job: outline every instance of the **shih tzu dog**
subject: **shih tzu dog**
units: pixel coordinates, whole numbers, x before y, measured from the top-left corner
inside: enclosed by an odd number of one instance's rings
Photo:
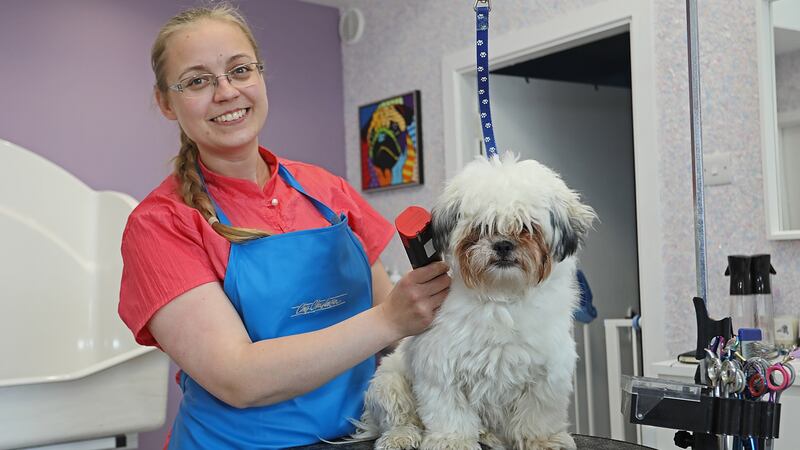
[[[575,449],[575,443],[566,430],[574,369],[577,356],[571,332],[573,311],[578,301],[575,253],[596,217],[592,208],[581,203],[577,193],[569,189],[556,173],[536,161],[519,159],[507,152],[502,158],[476,159],[450,181],[432,211],[435,246],[451,266],[453,280],[449,294],[428,331],[403,340],[395,351],[383,359],[366,393],[364,414],[358,422],[358,438],[376,438],[376,449],[479,450],[482,444],[494,448],[525,450]]]

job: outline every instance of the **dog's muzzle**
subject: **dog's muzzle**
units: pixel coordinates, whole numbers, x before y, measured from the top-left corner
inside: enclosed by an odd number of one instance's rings
[[[512,257],[513,253],[516,248],[516,244],[508,240],[504,240],[493,243],[492,248],[498,259],[492,263],[501,268],[514,266],[517,264],[517,259]]]
[[[516,246],[513,242],[507,240],[503,240],[493,244],[493,249],[501,259],[505,259],[512,253]]]

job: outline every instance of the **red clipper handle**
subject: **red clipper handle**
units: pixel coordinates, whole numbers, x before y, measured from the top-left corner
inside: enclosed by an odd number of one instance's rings
[[[411,264],[414,269],[430,264],[431,262],[443,260],[436,250],[433,245],[433,236],[431,224],[431,214],[423,208],[418,206],[410,206],[403,211],[395,220],[395,224]]]

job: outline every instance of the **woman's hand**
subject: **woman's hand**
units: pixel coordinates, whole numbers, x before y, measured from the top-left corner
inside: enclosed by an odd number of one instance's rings
[[[446,272],[450,269],[445,262],[435,262],[426,266],[415,269],[404,276],[394,287],[390,293],[387,300],[378,306],[383,310],[384,316],[390,325],[398,334],[398,339],[404,337],[421,333],[430,326],[436,311],[442,304],[449,292],[449,288],[452,280]]]

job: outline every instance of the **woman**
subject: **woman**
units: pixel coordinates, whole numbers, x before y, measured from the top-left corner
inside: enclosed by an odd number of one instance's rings
[[[140,344],[160,346],[181,368],[180,383],[184,396],[171,433],[169,448],[281,448],[303,445],[348,434],[353,429],[347,419],[360,417],[364,390],[375,368],[374,354],[403,337],[420,333],[431,323],[435,310],[446,297],[450,282],[446,265],[438,263],[412,271],[393,287],[378,257],[393,234],[392,226],[371,208],[345,181],[315,166],[277,157],[258,144],[258,134],[266,120],[268,105],[258,47],[244,19],[228,5],[188,10],[172,18],[159,32],[150,57],[156,78],[155,97],[163,116],[180,124],[182,145],[172,174],[143,201],[130,216],[121,244],[124,264],[119,311]]]

